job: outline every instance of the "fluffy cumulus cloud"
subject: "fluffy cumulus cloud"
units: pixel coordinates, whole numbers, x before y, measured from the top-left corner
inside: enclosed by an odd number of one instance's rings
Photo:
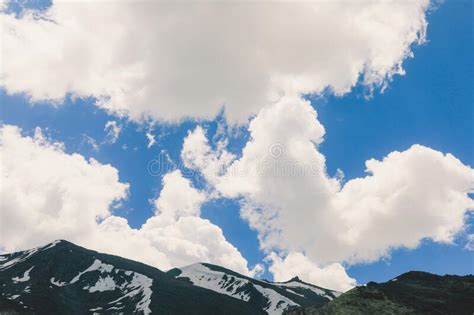
[[[7,250],[11,250],[51,240],[66,232],[71,238],[78,239],[93,232],[97,225],[97,221],[110,216],[110,206],[115,202],[126,197],[128,185],[119,182],[118,171],[109,165],[103,165],[92,159],[88,161],[78,154],[68,155],[64,153],[60,143],[50,142],[42,136],[38,128],[34,137],[22,137],[19,129],[13,126],[2,126],[0,130],[0,154],[1,158],[0,169],[1,178],[0,189],[1,246]]]
[[[309,103],[298,97],[286,97],[270,106],[263,108],[249,126],[250,138],[242,151],[241,157],[232,161],[226,161],[227,168],[219,174],[206,171],[213,168],[210,164],[222,165],[219,156],[227,156],[224,152],[213,151],[200,129],[190,133],[185,141],[182,156],[187,166],[201,171],[216,190],[224,197],[243,197],[241,214],[259,234],[261,247],[268,253],[275,251],[281,254],[281,259],[271,258],[275,265],[272,269],[277,277],[281,279],[289,274],[284,268],[288,267],[293,272],[300,271],[308,281],[322,277],[325,272],[332,273],[341,268],[331,264],[343,262],[353,263],[374,261],[389,254],[391,249],[401,247],[416,248],[423,239],[428,238],[436,242],[451,243],[466,226],[467,217],[474,208],[474,203],[467,193],[474,191],[474,170],[450,154],[445,154],[421,145],[415,145],[402,152],[392,152],[381,160],[372,159],[366,162],[367,176],[342,183],[339,176],[332,177],[327,174],[325,158],[318,149],[318,145],[323,141],[324,129],[317,119],[317,114]],[[346,287],[352,283],[344,273],[339,278],[347,281],[341,286]],[[194,158],[191,149],[202,152],[201,159]],[[315,267],[314,272],[310,272],[311,266]]]
[[[168,216],[176,219],[182,216],[200,216],[200,206],[206,199],[206,194],[193,188],[190,181],[182,176],[181,171],[174,171],[167,174],[163,177],[163,188],[159,197],[155,201],[155,205],[159,216]]]
[[[343,94],[361,80],[367,87],[383,86],[396,74],[403,74],[402,62],[412,54],[410,45],[424,41],[426,25],[425,13],[429,4],[428,0],[407,1],[349,1],[283,2],[238,2],[224,1],[198,2],[116,1],[87,2],[54,1],[51,7],[43,12],[26,11],[18,17],[3,11],[0,15],[2,46],[2,66],[0,70],[0,83],[8,93],[27,93],[33,101],[52,100],[59,105],[66,95],[95,97],[99,106],[119,115],[125,115],[137,120],[147,117],[160,120],[175,121],[186,117],[205,118],[213,117],[223,106],[230,121],[244,121],[264,106],[284,95],[296,93],[318,93],[329,87],[335,94]]]
[[[205,200],[205,194],[195,189],[187,179],[178,171],[166,174],[163,179],[163,188],[155,203],[157,212],[138,229],[131,228],[126,219],[116,216],[111,213],[114,204],[127,196],[128,185],[120,182],[117,169],[109,165],[104,165],[92,159],[88,160],[78,154],[66,154],[61,143],[55,143],[45,138],[38,129],[34,137],[22,136],[18,127],[6,125],[0,128],[0,198],[1,202],[0,216],[2,228],[0,232],[0,248],[6,251],[13,251],[43,244],[56,239],[63,238],[94,249],[142,261],[164,269],[202,261],[213,262],[247,274],[251,274],[247,267],[247,262],[235,247],[226,241],[221,229],[209,221],[199,217],[200,207]]]
[[[184,166],[190,169],[197,170],[212,184],[216,184],[221,174],[226,171],[235,158],[233,154],[228,152],[225,148],[226,141],[225,140],[218,143],[217,150],[212,150],[206,136],[205,131],[201,126],[197,126],[192,132],[188,132],[188,136],[184,140],[181,156]]]
[[[344,292],[350,289],[356,285],[356,280],[348,276],[343,266],[338,263],[332,263],[321,268],[308,259],[304,254],[293,252],[289,254],[283,259],[277,254],[272,252],[267,258],[271,264],[269,271],[273,274],[275,281],[286,281],[296,275],[309,282],[317,284],[322,287]]]

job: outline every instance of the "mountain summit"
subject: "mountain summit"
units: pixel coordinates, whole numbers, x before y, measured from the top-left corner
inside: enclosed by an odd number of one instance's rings
[[[200,263],[164,272],[156,268],[131,260],[86,249],[66,241],[60,240],[42,247],[0,256],[0,314],[145,314],[280,314],[290,306],[322,306],[340,293],[294,280],[282,283],[274,283],[256,280],[227,269],[215,265]]]
[[[198,263],[186,267],[173,269],[167,272],[177,279],[187,281],[193,285],[208,289],[246,302],[259,309],[262,309],[269,314],[281,314],[283,311],[291,306],[320,306],[325,304],[337,297],[340,293],[336,291],[325,289],[311,284],[305,283],[297,278],[294,278],[286,282],[276,283],[258,280],[239,274],[231,270],[215,265],[202,263]]]

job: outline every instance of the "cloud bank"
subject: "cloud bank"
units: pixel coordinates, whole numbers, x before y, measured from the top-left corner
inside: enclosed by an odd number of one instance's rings
[[[369,88],[382,87],[396,74],[403,74],[402,62],[412,56],[411,45],[424,42],[426,26],[425,13],[429,4],[428,0],[407,1],[381,1],[271,2],[166,2],[144,1],[82,2],[54,1],[51,7],[44,12],[26,11],[18,18],[4,10],[0,15],[2,46],[2,66],[0,70],[0,84],[9,93],[27,93],[33,102],[45,100],[60,105],[67,94],[76,97],[96,97],[98,106],[120,116],[127,116],[134,120],[151,119],[165,121],[176,121],[186,118],[213,118],[224,106],[228,121],[244,122],[263,107],[286,95],[321,92],[328,88],[339,96],[347,92],[359,81]]]
[[[247,262],[235,247],[226,241],[221,229],[209,221],[199,217],[201,204],[206,200],[205,194],[197,190],[177,171],[166,174],[163,179],[163,188],[158,198],[154,202],[157,211],[138,229],[131,228],[125,218],[113,215],[113,206],[127,196],[128,185],[119,181],[118,170],[109,165],[104,165],[93,159],[87,160],[79,154],[68,154],[64,152],[62,144],[53,142],[45,138],[38,128],[35,137],[22,136],[19,128],[9,125],[5,125],[0,128],[0,199],[1,203],[0,212],[1,225],[0,234],[0,248],[7,252],[38,246],[56,239],[65,239],[93,249],[142,261],[166,270],[172,267],[181,266],[201,261],[219,264],[249,275],[253,274],[247,267]]]

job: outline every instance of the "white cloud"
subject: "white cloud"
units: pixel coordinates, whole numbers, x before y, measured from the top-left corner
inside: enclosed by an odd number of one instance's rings
[[[93,151],[99,151],[100,148],[96,140],[92,137],[86,134],[83,134],[82,137],[81,145],[85,144],[89,146]]]
[[[333,263],[321,268],[312,262],[301,253],[292,252],[283,259],[274,253],[272,253],[266,257],[271,262],[270,271],[274,276],[275,281],[287,281],[296,275],[305,282],[317,284],[319,286],[341,292],[344,292],[352,288],[357,284],[355,279],[348,276],[343,266],[338,263]]]
[[[112,144],[116,142],[121,132],[122,126],[115,121],[107,121],[107,122],[105,126],[103,130],[107,132],[105,140],[106,143]]]
[[[166,174],[163,178],[163,188],[159,196],[155,201],[157,212],[160,216],[176,219],[182,216],[199,216],[201,204],[206,200],[206,194],[193,188],[190,181],[182,176],[180,171],[177,170]]]
[[[33,101],[50,100],[60,104],[67,94],[82,97],[92,96],[98,98],[97,105],[119,115],[127,115],[136,121],[146,118],[173,121],[187,117],[210,118],[217,114],[224,104],[228,121],[244,121],[263,107],[284,95],[296,93],[319,93],[328,87],[336,94],[347,93],[360,79],[368,87],[383,86],[396,74],[403,74],[402,63],[406,58],[412,56],[411,45],[424,41],[426,25],[425,14],[429,0],[407,1],[372,1],[280,2],[276,3],[256,2],[165,2],[145,1],[81,2],[57,1],[44,13],[28,11],[18,18],[4,12],[0,14],[2,46],[2,65],[0,72],[0,84],[10,93],[26,92]]]
[[[221,229],[209,221],[199,217],[199,209],[205,198],[205,194],[195,189],[187,179],[183,178],[178,170],[164,176],[162,190],[155,203],[157,210],[155,215],[150,218],[138,229],[131,228],[126,219],[112,215],[110,210],[114,203],[126,198],[128,185],[120,182],[117,169],[109,165],[103,165],[93,159],[87,160],[78,154],[66,154],[61,143],[54,143],[43,136],[40,129],[36,130],[34,138],[22,136],[19,128],[7,125],[0,128],[0,199],[1,203],[0,214],[2,225],[0,232],[0,247],[7,251],[12,251],[40,245],[59,238],[67,239],[78,244],[104,252],[115,254],[142,261],[164,269],[194,263],[198,261],[216,263],[246,274],[251,274],[247,267],[247,262],[235,247],[226,241]]]
[[[130,228],[126,219],[115,216],[108,217],[105,221],[100,224],[98,236],[102,241],[93,246],[105,252],[110,252],[127,257],[132,257],[137,260],[157,266],[165,270],[177,266],[183,266],[200,261],[209,262],[227,267],[247,275],[251,274],[247,267],[247,262],[235,247],[226,240],[221,229],[207,220],[194,216],[185,216],[175,219],[158,215],[149,218],[141,228],[137,229]]]
[[[474,234],[468,234],[466,237],[467,241],[464,247],[465,249],[470,251],[474,251]]]
[[[130,246],[132,253],[134,244],[148,244],[148,251],[153,251],[161,254],[160,261],[151,260],[144,254],[139,254],[142,261],[148,262],[159,266],[163,269],[191,264],[199,261],[215,263],[249,275],[254,271],[247,269],[247,262],[235,247],[226,240],[221,229],[208,220],[200,218],[200,207],[206,199],[206,194],[195,189],[189,180],[184,178],[179,170],[166,174],[163,178],[163,188],[155,202],[156,212],[154,216],[148,219],[140,229],[130,229],[125,219],[112,216],[106,219],[100,226],[101,232],[106,231],[104,237],[108,238],[102,245],[102,251],[108,251],[109,246],[115,245],[106,243],[110,240]],[[128,251],[121,250],[120,255],[126,255]]]
[[[265,270],[265,268],[263,264],[256,264],[252,269],[250,272],[250,275],[255,278],[258,279],[264,274]]]
[[[226,151],[223,146],[218,146],[216,151],[212,150],[205,134],[205,130],[200,126],[197,126],[192,132],[188,132],[187,136],[184,140],[183,147],[181,153],[181,158],[186,168],[197,170],[203,174],[207,181],[214,184],[218,178],[229,166],[231,162],[235,159],[234,155]]]
[[[92,158],[88,161],[78,154],[68,155],[64,153],[61,144],[49,142],[41,135],[40,128],[36,130],[34,138],[26,137],[21,137],[19,129],[13,126],[3,126],[0,130],[0,154],[1,158],[0,169],[1,179],[0,190],[1,202],[0,213],[2,225],[0,231],[2,246],[8,251],[25,245],[53,239],[57,235],[67,232],[69,236],[76,239],[81,235],[86,235],[96,228],[96,219],[102,219],[110,215],[109,209],[112,204],[126,196],[128,185],[118,182],[118,171],[109,165],[102,165]]]
[[[146,135],[146,137],[148,141],[147,148],[149,148],[155,144],[156,144],[155,136],[150,132],[147,132]]]
[[[404,152],[392,152],[380,161],[373,159],[366,162],[368,176],[348,181],[335,198],[334,206],[340,210],[347,229],[341,238],[347,246],[357,245],[358,250],[343,249],[351,254],[350,261],[374,260],[386,254],[391,247],[399,247],[416,248],[423,238],[429,238],[436,242],[452,243],[454,239],[466,226],[468,212],[474,210],[474,203],[467,193],[474,191],[474,170],[463,164],[451,154],[445,154],[420,145],[414,145]]]
[[[422,239],[429,238],[436,242],[451,243],[457,235],[465,229],[467,217],[474,204],[468,193],[474,191],[474,170],[463,164],[451,154],[445,154],[421,145],[415,145],[402,152],[391,152],[382,161],[372,159],[366,162],[367,176],[349,180],[344,185],[339,181],[340,171],[333,178],[326,173],[325,157],[318,151],[318,145],[323,141],[324,127],[318,122],[316,112],[308,102],[296,97],[287,97],[272,105],[262,109],[249,125],[250,139],[242,150],[242,157],[229,162],[222,175],[205,176],[220,194],[226,197],[243,197],[241,214],[258,233],[261,246],[266,252],[276,251],[282,254],[303,252],[308,260],[323,271],[329,264],[344,262],[351,263],[375,261],[389,254],[391,248],[416,248]],[[187,165],[205,173],[219,163],[215,156],[224,154],[225,148],[214,153],[199,132],[193,131],[185,141],[200,144],[193,147],[184,145],[183,160],[193,155],[189,151],[194,147],[202,161]]]

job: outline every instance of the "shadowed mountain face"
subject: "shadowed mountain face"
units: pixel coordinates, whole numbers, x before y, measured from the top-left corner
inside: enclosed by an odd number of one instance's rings
[[[0,256],[0,313],[10,311],[14,314],[136,314],[264,314],[264,312],[242,301],[180,281],[155,268],[133,261],[88,250],[65,241],[58,241],[46,246],[12,254]]]
[[[119,257],[100,253],[80,247],[66,241],[57,241],[48,245],[21,252],[0,256],[0,314],[201,314],[281,314],[289,306],[299,306],[324,305],[340,293],[302,282],[296,278],[284,283],[272,283],[253,279],[224,268],[208,264],[196,264],[178,269],[173,269],[166,273],[147,265]]]
[[[321,307],[292,308],[284,313],[287,315],[319,315],[354,314],[435,314],[470,315],[474,314],[474,276],[454,276],[450,275],[440,276],[428,273],[412,271],[401,275],[385,283],[378,283],[370,282],[365,286],[357,287],[343,294],[329,303]]]

